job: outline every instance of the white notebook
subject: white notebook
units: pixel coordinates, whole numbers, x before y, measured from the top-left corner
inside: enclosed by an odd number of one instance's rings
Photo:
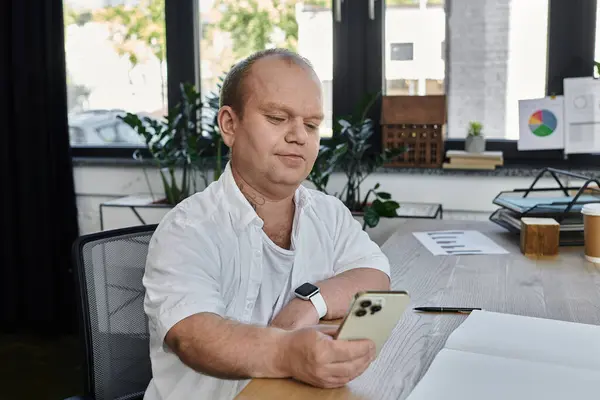
[[[474,311],[449,337],[444,347],[435,358],[427,372],[409,396],[407,400],[429,400],[434,399],[455,400],[534,400],[600,399],[600,326],[582,324],[482,311]]]

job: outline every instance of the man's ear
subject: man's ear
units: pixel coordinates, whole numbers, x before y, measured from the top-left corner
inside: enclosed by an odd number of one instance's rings
[[[223,141],[230,149],[233,145],[235,137],[235,128],[237,123],[236,114],[230,106],[224,106],[220,108],[217,119]]]

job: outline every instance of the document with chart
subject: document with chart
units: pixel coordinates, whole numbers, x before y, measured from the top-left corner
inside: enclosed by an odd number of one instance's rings
[[[595,153],[600,151],[600,80],[591,77],[564,78],[565,131],[565,153]]]
[[[508,254],[508,251],[503,248],[486,236],[480,232],[471,230],[461,231],[463,230],[448,230],[446,231],[420,232],[414,232],[413,234],[433,255],[465,255],[478,254],[482,255],[489,254]]]
[[[564,120],[563,116],[564,102],[562,96],[535,99],[519,100],[519,131],[518,150],[539,150],[560,149],[564,149]]]

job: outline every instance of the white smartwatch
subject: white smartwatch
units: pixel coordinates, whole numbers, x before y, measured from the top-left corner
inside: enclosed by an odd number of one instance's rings
[[[307,282],[296,288],[294,292],[297,297],[303,300],[310,300],[316,309],[320,319],[324,317],[327,313],[327,306],[322,295],[321,294],[319,288],[312,284]]]

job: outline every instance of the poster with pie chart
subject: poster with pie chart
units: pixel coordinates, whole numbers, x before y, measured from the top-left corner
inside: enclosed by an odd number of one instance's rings
[[[563,120],[564,110],[564,100],[562,96],[556,96],[537,99],[519,100],[519,133],[518,150],[539,150],[564,149],[564,124]]]

